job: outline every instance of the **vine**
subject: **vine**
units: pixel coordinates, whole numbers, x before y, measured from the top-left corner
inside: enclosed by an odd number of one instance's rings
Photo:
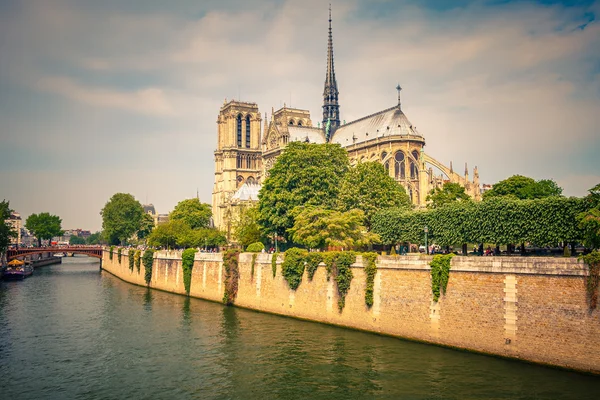
[[[138,273],[140,272],[141,262],[141,250],[136,250],[134,256],[134,262]]]
[[[353,276],[350,266],[356,261],[356,254],[351,251],[337,253],[334,264],[335,278],[339,295],[338,304],[338,308],[341,313],[345,305],[345,298],[350,288],[350,286]]]
[[[111,245],[110,247],[109,254],[109,258],[112,262],[113,259],[114,247],[114,245]]]
[[[151,281],[152,276],[153,256],[154,251],[150,249],[148,249],[144,252],[142,260],[145,270],[145,276],[144,274],[146,284],[149,285]]]
[[[310,280],[311,282],[317,269],[320,264],[323,260],[323,257],[321,253],[317,252],[312,252],[307,255],[306,260],[306,268],[308,275],[309,282]]]
[[[129,249],[128,252],[129,269],[132,273],[133,272],[134,264],[134,255],[135,251],[133,249]]]
[[[329,281],[333,271],[335,260],[337,256],[337,252],[327,252],[323,254],[323,262],[325,263],[326,269],[326,277],[327,281]]]
[[[449,278],[450,264],[452,258],[455,254],[447,254],[445,255],[439,254],[434,256],[430,264],[431,270],[431,276],[433,300],[435,302],[439,301],[440,293],[442,293],[445,295],[448,282]]]
[[[189,297],[191,283],[191,279],[193,267],[194,262],[195,254],[198,250],[193,248],[189,248],[184,250],[182,254],[182,262],[183,278],[185,290]]]
[[[580,257],[585,263],[588,267],[589,272],[586,283],[587,292],[588,300],[589,298],[590,311],[596,309],[598,301],[598,287],[600,283],[600,252],[595,250],[590,253],[584,256]]]
[[[285,256],[282,265],[282,274],[288,283],[289,287],[293,290],[297,289],[301,282],[305,267],[305,263],[308,253],[306,250],[298,248],[291,248],[285,251]]]
[[[237,295],[238,287],[239,271],[238,267],[239,251],[235,249],[229,249],[223,255],[223,264],[225,268],[225,289],[223,297],[223,302],[227,305],[232,305]]]
[[[363,264],[366,277],[365,300],[366,305],[370,308],[373,304],[374,285],[374,281],[377,270],[376,260],[377,258],[377,253],[363,253]]]
[[[277,269],[277,260],[279,253],[280,252],[275,252],[274,254],[273,252],[272,261],[271,259],[272,268],[273,278],[275,278]]]
[[[251,268],[251,280],[253,280],[255,268],[256,260],[257,257],[257,253],[253,253],[252,255]]]
[[[117,251],[117,253],[118,263],[121,264],[122,254],[122,249],[120,246]]]

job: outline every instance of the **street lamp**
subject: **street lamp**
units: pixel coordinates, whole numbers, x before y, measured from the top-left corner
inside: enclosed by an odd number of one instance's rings
[[[425,240],[426,254],[429,255],[428,242],[428,228],[426,225],[424,226]]]

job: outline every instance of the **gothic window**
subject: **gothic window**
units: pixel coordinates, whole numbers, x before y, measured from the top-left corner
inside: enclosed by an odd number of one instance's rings
[[[294,121],[290,119],[289,124],[290,125],[294,125]]]
[[[246,156],[246,167],[247,169],[251,169],[251,163],[252,161],[250,155]]]
[[[400,151],[395,154],[395,178],[398,179],[404,179],[405,177],[405,156],[403,152]]]
[[[386,163],[385,161],[384,168],[385,170],[388,175],[389,175],[389,161],[387,161]]]
[[[250,126],[251,128],[250,119],[250,115],[246,116],[246,148],[250,148],[251,147],[251,143]]]
[[[249,184],[255,184],[255,179],[252,177],[248,177],[246,181]]]
[[[381,160],[383,160],[387,157],[387,153],[384,151],[381,155]]]
[[[244,179],[242,176],[237,176],[236,185],[236,187],[240,187],[243,183]]]
[[[238,154],[237,157],[236,168],[238,168],[238,169],[242,167],[242,162],[241,155]]]
[[[237,147],[242,147],[242,117],[240,113],[237,117]]]
[[[416,163],[412,160],[410,162],[410,171],[411,179],[418,179],[418,167]],[[417,160],[419,159],[418,154],[418,153],[416,150],[412,152],[412,156]]]
[[[302,126],[302,122],[300,120],[298,123],[298,126]]]

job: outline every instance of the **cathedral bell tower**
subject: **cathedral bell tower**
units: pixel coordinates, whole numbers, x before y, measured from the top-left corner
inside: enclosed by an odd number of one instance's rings
[[[261,116],[257,104],[238,101],[224,102],[220,110],[217,121],[218,131],[218,138],[217,149],[215,153],[215,180],[212,197],[212,210],[215,227],[223,227],[226,219],[225,211],[232,195],[245,183],[250,185],[258,183],[258,176],[262,168],[260,141]]]
[[[328,43],[327,68],[323,96],[323,119],[322,124],[326,134],[326,139],[328,142],[333,133],[340,125],[339,107],[338,100],[339,93],[335,76],[333,46],[331,20],[331,5],[329,8],[329,28]]]

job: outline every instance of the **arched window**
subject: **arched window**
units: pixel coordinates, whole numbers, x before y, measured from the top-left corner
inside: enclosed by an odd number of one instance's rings
[[[398,179],[404,179],[405,177],[405,156],[403,152],[399,151],[395,154],[395,178]]]
[[[300,120],[298,123],[298,126],[302,126],[302,122]]]
[[[248,155],[246,157],[246,167],[247,169],[251,169],[252,168],[251,163],[252,162],[251,157],[252,156]]]
[[[416,163],[412,160],[410,162],[410,171],[411,179],[418,179],[418,167]],[[412,152],[412,156],[417,160],[419,159],[419,155],[417,151],[416,150]]]
[[[383,160],[387,157],[387,153],[384,151],[381,155],[381,160]]]
[[[243,183],[244,179],[242,176],[237,176],[236,185],[236,187],[240,187]]]
[[[236,167],[239,169],[240,168],[242,168],[242,162],[241,155],[238,154],[237,157]]]
[[[385,170],[388,175],[389,175],[389,161],[387,161],[386,163],[385,161],[384,168]]]
[[[247,115],[246,118],[246,148],[250,148],[251,146],[251,139],[250,130],[251,126],[250,121],[250,115]]]
[[[247,184],[255,184],[255,179],[252,177],[248,177],[246,181]]]
[[[242,117],[240,113],[237,117],[237,145],[238,147],[242,147]]]
[[[289,125],[294,125],[294,121],[290,119],[289,121]]]

